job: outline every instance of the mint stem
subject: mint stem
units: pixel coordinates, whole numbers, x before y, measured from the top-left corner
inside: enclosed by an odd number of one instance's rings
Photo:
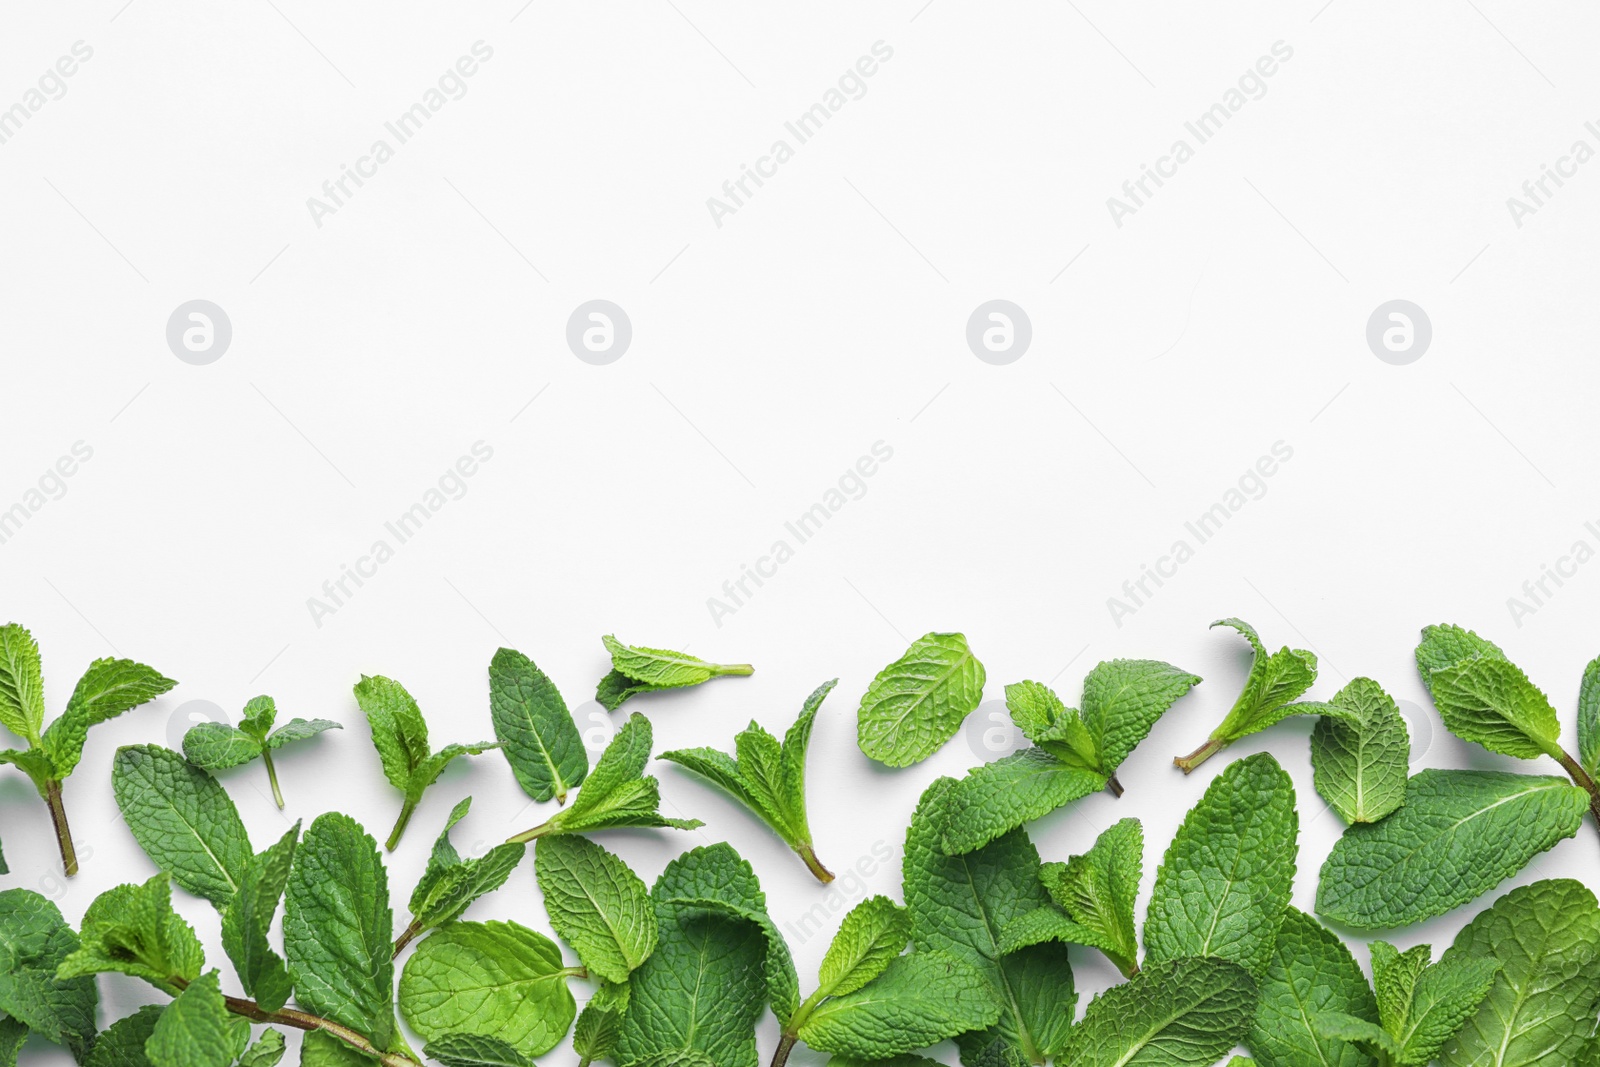
[[[423,928],[421,920],[414,919],[396,940],[393,947],[392,958],[397,958],[405,948],[417,937],[422,933]]]
[[[62,798],[62,782],[52,779],[46,782],[45,799],[50,811],[56,832],[65,875],[71,877],[78,873],[79,867],[72,836]]]
[[[1114,798],[1121,798],[1124,794],[1124,788],[1115,775],[1108,777],[1106,788],[1110,791]]]
[[[774,1054],[770,1067],[783,1067],[786,1063],[790,1053],[797,1041],[797,1036],[785,1033],[780,1036],[780,1040]]]
[[[1225,747],[1225,742],[1215,738],[1209,738],[1205,743],[1189,755],[1175,758],[1173,763],[1186,774],[1190,773],[1197,767]]]
[[[808,843],[798,846],[795,850],[805,863],[807,867],[820,883],[828,884],[834,881],[835,877],[820,861],[815,854],[812,844]]]
[[[418,1061],[401,1053],[385,1052],[364,1035],[339,1023],[290,1008],[283,1008],[276,1011],[265,1011],[256,1002],[243,998],[224,996],[225,1004],[229,1012],[259,1023],[283,1025],[306,1031],[322,1030],[381,1063],[386,1067],[423,1067]],[[173,976],[168,981],[181,991],[189,985],[188,980]]]
[[[396,823],[386,843],[386,849],[391,852],[395,850],[403,833],[417,806],[417,800],[406,799]]]
[[[1575,784],[1587,791],[1590,796],[1590,811],[1596,820],[1597,829],[1600,829],[1600,785],[1584,770],[1579,762],[1563,749],[1558,747],[1551,754],[1569,775]]]
[[[283,810],[286,806],[281,792],[274,762],[270,752],[263,747],[262,755],[271,786],[273,797],[279,809]]]
[[[754,667],[749,664],[735,664],[731,665],[718,665],[717,672],[722,675],[749,676],[753,674]]]
[[[548,821],[519,834],[507,838],[505,843],[525,843],[544,836],[549,832],[551,825]]]

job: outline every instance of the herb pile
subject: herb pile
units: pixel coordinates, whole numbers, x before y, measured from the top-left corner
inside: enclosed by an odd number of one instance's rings
[[[1037,681],[1005,686],[1006,706],[1031,747],[927,787],[906,829],[901,900],[872,895],[843,915],[816,975],[802,980],[754,869],[727,843],[684,850],[649,884],[593,836],[615,828],[693,829],[703,823],[661,815],[649,719],[633,711],[593,767],[562,693],[526,654],[501,648],[489,664],[489,712],[496,741],[432,749],[420,706],[397,681],[363,676],[353,694],[403,808],[385,846],[394,851],[412,817],[437,818],[424,793],[453,758],[498,750],[531,800],[562,805],[553,817],[476,856],[463,857],[450,838],[472,799],[448,812],[399,922],[379,841],[347,814],[325,813],[257,849],[216,771],[261,759],[281,808],[274,751],[339,725],[297,718],[279,729],[271,697],[251,700],[239,725],[197,725],[177,752],[151,744],[119,749],[111,788],[128,828],[160,873],[100,894],[75,930],[48,899],[27,889],[0,890],[0,1067],[14,1067],[29,1036],[64,1046],[83,1067],[276,1067],[298,1029],[305,1067],[531,1066],[570,1035],[580,1067],[757,1067],[757,1028],[769,1010],[778,1024],[773,1067],[802,1045],[841,1067],[931,1067],[923,1051],[951,1039],[966,1067],[1206,1067],[1243,1046],[1264,1067],[1600,1067],[1600,901],[1573,879],[1536,880],[1490,902],[1442,952],[1370,940],[1359,959],[1334,930],[1393,931],[1481,899],[1600,810],[1600,658],[1581,677],[1576,755],[1562,746],[1555,707],[1496,645],[1456,626],[1427,627],[1415,659],[1445,727],[1499,755],[1553,762],[1565,775],[1432,768],[1410,776],[1408,725],[1379,683],[1360,677],[1326,700],[1301,700],[1316,683],[1316,657],[1287,647],[1273,654],[1246,622],[1223,620],[1250,644],[1253,662],[1241,694],[1200,750],[1174,762],[1187,773],[1235,741],[1298,714],[1317,717],[1308,752],[1317,794],[1348,825],[1318,874],[1315,917],[1291,906],[1302,813],[1290,775],[1265,751],[1235,761],[1214,776],[1163,850],[1139,921],[1146,838],[1138,819],[1118,820],[1074,856],[1041,858],[1025,825],[1095,791],[1170,786],[1117,779],[1123,761],[1200,678],[1159,660],[1110,660],[1087,673],[1076,709]],[[67,874],[76,869],[60,796],[92,725],[157,697],[176,683],[131,660],[96,660],[57,720],[45,729],[39,653],[26,629],[0,627],[0,723],[27,745],[0,755],[29,775],[55,817]],[[918,763],[947,743],[982,699],[986,673],[961,634],[929,633],[876,676],[856,715],[861,752],[893,768]],[[812,692],[782,740],[753,721],[728,752],[701,747],[659,754],[748,807],[826,883],[806,809],[806,749],[831,681]],[[597,694],[610,710],[638,695],[752,671],[604,638],[613,663]],[[467,909],[511,880],[531,847],[533,873],[556,941],[514,919],[466,920]],[[1071,960],[1086,949],[1103,955],[1126,979],[1079,1007]],[[100,979],[144,983],[157,1001],[100,1029]],[[218,954],[173,906],[174,888],[213,905],[221,932]]]

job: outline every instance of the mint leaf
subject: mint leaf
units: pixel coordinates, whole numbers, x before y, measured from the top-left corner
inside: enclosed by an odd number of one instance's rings
[[[43,728],[44,704],[40,653],[31,633],[19,624],[10,623],[0,626],[0,725],[35,745],[40,741],[40,732]]]
[[[951,854],[967,853],[1024,824],[1105,787],[1108,779],[1099,773],[1070,766],[1042,748],[1029,748],[972,769],[950,789],[944,804],[943,848]]]
[[[222,913],[222,934],[223,945],[246,991],[265,1011],[276,1011],[286,1003],[292,991],[292,982],[285,962],[271,947],[269,935],[278,904],[287,887],[298,842],[300,826],[298,821],[279,841],[252,859],[245,871],[240,888]]]
[[[1560,879],[1536,882],[1513,890],[1466,924],[1440,962],[1462,961],[1499,962],[1500,968],[1483,1003],[1441,1052],[1440,1063],[1447,1067],[1552,1067],[1583,1062],[1600,1004],[1600,909],[1592,892],[1576,880]]]
[[[183,753],[191,763],[210,771],[224,770],[243,765],[263,755],[260,741],[228,724],[208,721],[197,724],[187,731],[182,741]]]
[[[1040,929],[1043,937],[1098,948],[1127,977],[1137,972],[1138,943],[1134,923],[1134,911],[1142,870],[1143,834],[1138,819],[1123,819],[1102,833],[1088,852],[1063,862],[1044,863],[1040,871],[1041,880],[1054,905],[1017,920],[1005,929],[1004,946],[1008,951],[1035,942],[1028,929]]]
[[[576,835],[541,839],[535,849],[535,872],[553,930],[574,949],[591,975],[620,984],[654,951],[658,936],[655,913],[645,885],[622,861],[598,845]]]
[[[714,664],[680,652],[625,645],[607,634],[601,639],[612,658],[613,668],[597,687],[597,699],[607,710],[614,711],[626,700],[635,694],[701,684],[715,677],[729,675],[748,676],[754,672],[750,664]]]
[[[1410,753],[1409,729],[1395,702],[1374,680],[1357,677],[1324,705],[1303,704],[1296,706],[1321,712],[1311,738],[1315,789],[1346,823],[1377,823],[1404,803]]]
[[[534,1067],[534,1061],[506,1042],[496,1037],[476,1034],[457,1033],[443,1035],[426,1044],[424,1050],[425,1056],[437,1060],[446,1067]]]
[[[450,761],[463,755],[476,755],[501,746],[497,743],[451,744],[434,754],[430,749],[427,725],[415,700],[400,683],[385,677],[363,675],[354,690],[358,704],[368,720],[386,777],[404,796],[402,810],[385,846],[390,852],[395,849],[426,788],[434,783]]]
[[[1079,711],[1066,707],[1054,691],[1042,683],[1026,680],[1005,686],[1006,704],[1014,723],[1027,738],[1069,767],[1096,772],[1103,764],[1099,739],[1090,730]]]
[[[113,764],[113,792],[130,831],[157,868],[169,874],[180,887],[213,903],[219,910],[226,907],[238,889],[252,853],[246,830],[231,799],[216,779],[175,752],[152,744],[119,748]]]
[[[1317,1034],[1321,1039],[1352,1050],[1363,1056],[1362,1063],[1392,1065],[1403,1052],[1392,1035],[1378,1023],[1336,1012],[1327,1012],[1314,1017],[1313,1024]]]
[[[1164,662],[1149,660],[1119,660],[1100,662],[1085,678],[1082,697],[1082,719],[1091,736],[1095,738],[1100,757],[1097,770],[1110,777],[1138,744],[1145,739],[1157,720],[1194,686],[1201,681],[1200,677]]]
[[[1057,1065],[1068,1067],[1208,1067],[1236,1046],[1249,1031],[1256,1001],[1256,986],[1248,971],[1225,959],[1175,959],[1150,966],[1127,982],[1109,989],[1092,1000],[1082,1021],[1075,1028]]]
[[[343,1041],[324,1030],[314,1030],[306,1033],[302,1039],[300,1067],[371,1067],[373,1060]]]
[[[183,738],[184,754],[191,762],[208,770],[221,770],[243,765],[257,758],[263,760],[276,803],[280,810],[285,807],[272,752],[290,742],[308,739],[332,729],[343,729],[340,724],[324,719],[309,720],[296,718],[275,732],[271,731],[276,719],[276,707],[273,698],[264,695],[253,698],[247,705],[242,720],[238,728],[223,723],[205,722],[192,727]]]
[[[511,922],[455,922],[428,936],[405,964],[400,984],[400,1009],[405,1021],[428,1043],[450,1034],[467,1033],[496,1037],[530,1058],[551,1050],[565,1036],[577,1010],[565,980],[574,972],[564,966],[558,946],[543,935]]]
[[[630,985],[609,983],[602,981],[578,1017],[573,1030],[573,1050],[583,1060],[609,1059],[613,1057],[630,997]]]
[[[1373,1058],[1347,1041],[1327,1033],[1317,1020],[1332,1012],[1376,1026],[1380,1013],[1361,969],[1345,945],[1314,918],[1290,906],[1285,912],[1277,933],[1273,955],[1260,981],[1258,1006],[1252,1028],[1244,1043],[1263,1067],[1299,1067],[1308,1063],[1333,1067],[1375,1067]]]
[[[492,714],[495,732],[520,786],[532,799],[542,802],[555,798],[564,804],[568,791],[581,783],[588,772],[588,762],[581,735],[555,684],[526,655],[506,647],[497,651],[489,668]]]
[[[954,1036],[994,1025],[1001,1011],[982,973],[972,964],[954,955],[926,952],[892,959],[885,970],[862,988],[824,1000],[798,1028],[798,1037],[814,1049],[875,1060],[906,1053]]]
[[[389,905],[387,875],[374,840],[349,816],[328,812],[315,820],[297,850],[286,891],[283,939],[299,1005],[368,1036],[377,1048],[387,1048],[395,1034],[393,1009],[392,916]]]
[[[85,1061],[85,1067],[150,1067],[150,1061],[145,1051],[146,1045],[165,1009],[165,1005],[147,1005],[113,1023],[96,1038],[93,1049]],[[14,1060],[8,1067],[15,1067]],[[0,1056],[0,1063],[6,1062]]]
[[[59,966],[81,946],[78,938],[63,918],[57,906],[32,890],[13,889],[0,892],[0,1012],[24,1024],[30,1031],[69,1049],[81,1062],[94,1040],[97,990],[92,977],[58,978]]]
[[[1600,774],[1600,656],[1589,663],[1585,669],[1580,690],[1578,713],[1578,735],[1581,766],[1592,778]]]
[[[914,641],[905,654],[878,673],[862,698],[858,714],[858,745],[864,754],[891,767],[906,767],[929,757],[955,734],[963,720],[980,704],[986,677],[983,666],[973,655],[962,633],[929,633]]]
[[[911,919],[906,910],[881,895],[865,899],[847,913],[825,955],[819,971],[819,987],[824,996],[840,996],[856,991],[878,977],[905,948],[911,939]]]
[[[250,1038],[250,1025],[242,1018],[229,1012],[220,989],[218,972],[212,971],[190,983],[160,1015],[144,1048],[153,1067],[230,1067],[246,1049]]]
[[[1409,780],[1406,805],[1380,823],[1351,825],[1339,839],[1322,868],[1316,906],[1319,914],[1359,929],[1394,928],[1443,914],[1483,894],[1518,871],[1535,856],[1576,833],[1588,806],[1588,793],[1558,778],[1485,771],[1427,769]]]
[[[1547,699],[1513,663],[1501,657],[1481,657],[1431,671],[1430,687],[1436,707],[1447,728],[1463,739],[1480,744],[1491,751],[1523,759],[1535,758],[1542,754],[1560,755],[1558,715]]]
[[[460,917],[473,901],[503,886],[525,855],[525,846],[519,843],[497,845],[482,856],[463,860],[450,842],[450,831],[468,812],[473,798],[467,797],[456,805],[436,842],[424,874],[415,887],[410,901],[411,921],[396,943],[395,956],[410,942],[428,931]]]
[[[27,1027],[20,1022],[0,1014],[0,1067],[17,1067],[18,1052],[29,1035]]]
[[[1499,961],[1455,956],[1430,965],[1431,946],[1420,945],[1403,954],[1381,941],[1371,944],[1374,981],[1379,990],[1378,1003],[1381,1022],[1393,1041],[1392,1059],[1398,1067],[1425,1067],[1478,1008],[1489,991],[1500,966]]]
[[[285,1038],[281,1032],[269,1027],[262,1034],[260,1038],[243,1053],[238,1062],[238,1067],[275,1067],[284,1057],[286,1050]]]
[[[100,659],[93,662],[78,683],[63,713],[45,730],[40,745],[54,767],[54,777],[59,780],[68,777],[78,764],[90,728],[150,701],[172,689],[177,683],[145,665],[127,659]]]
[[[1426,626],[1422,631],[1421,640],[1415,652],[1415,658],[1424,686],[1431,690],[1433,671],[1455,665],[1467,659],[1482,658],[1505,658],[1503,651],[1496,645],[1473,632],[1452,624]]]
[[[1212,627],[1227,625],[1248,639],[1253,655],[1252,665],[1243,689],[1224,720],[1201,747],[1188,756],[1175,759],[1175,764],[1187,774],[1218,751],[1237,740],[1273,725],[1298,711],[1291,702],[1307,691],[1316,680],[1317,658],[1312,652],[1285,647],[1269,655],[1257,631],[1242,619],[1228,618],[1213,623]]]
[[[754,721],[736,737],[736,758],[708,747],[661,753],[661,759],[671,760],[711,780],[759,816],[797,853],[820,882],[827,884],[835,877],[816,858],[805,805],[805,771],[806,753],[814,720],[824,698],[837,683],[837,678],[818,687],[806,700],[800,715],[781,743]]]
[[[112,972],[142,978],[171,995],[199,977],[205,962],[204,951],[193,929],[172,909],[170,881],[165,874],[158,874],[142,885],[121,885],[101,894],[90,905],[81,924],[80,947],[61,962],[56,975],[64,979]]]
[[[1298,824],[1292,780],[1269,754],[1261,753],[1233,762],[1211,785],[1177,832],[1159,867],[1144,929],[1147,962],[1212,956],[1232,960],[1259,978],[1272,960],[1275,933],[1289,901],[1296,860]]]

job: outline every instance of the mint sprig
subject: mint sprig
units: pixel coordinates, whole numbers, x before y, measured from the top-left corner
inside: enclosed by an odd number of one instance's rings
[[[1231,627],[1246,638],[1252,650],[1252,664],[1245,684],[1229,713],[1201,746],[1189,755],[1175,758],[1173,763],[1187,774],[1221,750],[1244,737],[1264,729],[1301,710],[1292,703],[1312,686],[1316,678],[1318,663],[1314,652],[1284,648],[1270,654],[1255,628],[1238,618],[1225,618],[1210,625]]]
[[[633,695],[698,685],[720,676],[749,676],[755,669],[749,664],[715,664],[681,652],[623,644],[610,634],[601,638],[612,660],[612,669],[597,685],[596,700],[609,711],[614,711]]]
[[[263,761],[275,802],[281,811],[285,806],[272,753],[290,742],[309,739],[329,730],[342,729],[341,724],[324,719],[307,720],[298,717],[274,731],[277,711],[273,697],[262,695],[249,700],[238,727],[224,723],[208,722],[197,724],[188,731],[182,742],[184,754],[195,765],[214,771],[237,767],[259,758]]]

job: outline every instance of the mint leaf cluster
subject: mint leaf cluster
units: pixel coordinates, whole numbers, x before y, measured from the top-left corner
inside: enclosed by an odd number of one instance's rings
[[[1187,774],[1230,744],[1273,725],[1298,712],[1293,702],[1312,687],[1316,679],[1318,663],[1314,652],[1283,647],[1271,654],[1255,628],[1243,620],[1231,617],[1212,623],[1212,627],[1227,626],[1244,636],[1250,645],[1252,662],[1245,684],[1224,720],[1198,749],[1186,756],[1176,758],[1173,763]]]
[[[281,811],[285,806],[272,753],[290,742],[309,739],[329,730],[342,729],[341,724],[324,719],[307,720],[298,717],[274,731],[277,712],[275,701],[265,694],[248,701],[238,727],[223,723],[208,722],[197,724],[188,731],[183,740],[183,748],[186,758],[199,767],[213,771],[233,768],[260,758],[263,762],[276,804]]]

